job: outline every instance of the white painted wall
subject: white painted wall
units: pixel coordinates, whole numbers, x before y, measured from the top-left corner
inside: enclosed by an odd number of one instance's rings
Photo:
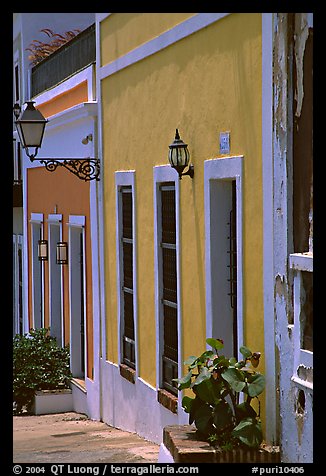
[[[272,260],[273,278],[273,289],[267,288],[267,292],[274,296],[273,307],[273,314],[275,325],[275,344],[278,356],[278,361],[275,369],[276,383],[279,393],[279,434],[282,463],[311,463],[313,459],[313,391],[311,382],[298,381],[296,373],[295,362],[296,350],[300,344],[297,332],[296,322],[299,318],[300,299],[297,293],[296,282],[294,288],[294,295],[292,300],[292,287],[293,281],[296,277],[290,267],[293,250],[292,207],[292,166],[293,160],[291,142],[293,125],[291,121],[292,113],[291,89],[287,89],[290,81],[288,60],[290,55],[288,49],[287,14],[273,14],[273,30],[274,62],[273,66],[277,71],[277,80],[274,84],[273,93],[274,120],[273,127],[273,142],[272,146],[273,154],[273,195],[270,188],[264,193],[270,214],[269,218],[273,224],[272,228],[273,252]],[[300,390],[305,393],[305,406],[304,411],[300,411],[298,399]]]
[[[28,89],[29,79],[30,61],[27,59],[30,54],[26,49],[34,39],[47,43],[51,40],[47,35],[39,30],[46,28],[50,29],[55,33],[63,34],[67,31],[77,29],[82,31],[95,22],[95,13],[52,13],[47,12],[43,13],[15,13],[13,17],[13,41],[19,41],[21,45],[22,75],[22,96],[23,102],[29,99],[29,93]]]
[[[137,378],[134,385],[122,377],[121,378],[119,369],[117,365],[101,359],[102,404],[102,421],[117,428],[136,433],[150,441],[158,444],[162,443],[163,432],[162,428],[168,425],[181,424],[188,424],[188,415],[183,410],[178,408],[178,414],[175,414],[163,407],[157,400],[157,394],[156,389],[140,378]]]

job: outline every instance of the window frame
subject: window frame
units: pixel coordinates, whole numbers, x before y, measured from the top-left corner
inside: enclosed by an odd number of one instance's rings
[[[86,248],[86,233],[85,229],[86,219],[85,215],[69,215],[68,222],[68,265],[69,299],[69,315],[70,341],[70,367],[74,377],[86,381],[88,378],[88,344],[87,321],[87,275],[86,271],[87,267]],[[78,323],[73,320],[75,302],[73,298],[76,289],[77,296],[80,288],[78,290],[79,283],[75,278],[74,264],[75,264],[73,256],[75,251],[71,248],[76,244],[76,237],[73,236],[75,231],[79,231],[83,237],[83,313],[84,335],[84,347],[83,352],[79,342],[79,334]],[[83,365],[79,360],[79,351],[84,353],[84,375],[82,376],[83,368],[82,370]]]
[[[312,390],[313,388],[313,382],[306,381],[299,377],[298,373],[298,369],[303,366],[304,367],[313,370],[313,351],[306,350],[301,348],[301,325],[300,318],[302,303],[302,293],[303,285],[301,272],[309,272],[313,273],[313,257],[312,253],[293,253],[289,255],[289,268],[294,272],[293,287],[294,315],[293,332],[294,355],[293,362],[293,370],[292,381],[302,387]]]
[[[118,352],[119,366],[127,366],[137,378],[138,376],[138,327],[137,283],[137,258],[136,251],[137,247],[136,226],[136,205],[135,194],[136,190],[135,186],[136,174],[134,169],[127,171],[119,171],[115,172],[116,205],[116,239],[117,261],[117,310],[118,332]],[[124,314],[123,277],[123,252],[121,244],[122,232],[122,210],[121,189],[124,187],[131,187],[132,201],[132,245],[133,287],[132,291],[133,297],[133,312],[135,352],[135,369],[124,362],[123,349],[124,319]],[[133,376],[131,380],[133,383]],[[124,372],[122,375],[126,375]]]
[[[47,219],[48,227],[48,270],[49,276],[48,280],[49,286],[49,319],[50,331],[51,333],[52,313],[52,307],[51,303],[52,299],[53,281],[52,265],[51,256],[51,251],[53,248],[51,240],[52,240],[52,227],[59,227],[59,241],[63,240],[62,218],[62,214],[49,214]],[[59,343],[63,348],[64,344],[64,293],[63,272],[63,268],[64,267],[60,266],[60,285],[61,309],[60,313],[61,319],[61,342]],[[60,265],[55,264],[56,267]]]
[[[163,389],[163,368],[162,361],[164,345],[163,324],[163,305],[162,301],[163,285],[162,256],[160,243],[162,230],[161,227],[161,204],[160,187],[163,182],[174,182],[175,188],[175,206],[176,228],[176,258],[177,280],[177,321],[178,343],[178,378],[182,378],[182,367],[181,363],[182,357],[182,318],[181,285],[180,278],[181,274],[180,255],[180,182],[179,177],[175,170],[169,165],[163,166],[157,166],[153,168],[154,192],[154,270],[155,292],[155,308],[156,334],[158,345],[158,349],[156,353],[156,387],[157,391]],[[178,403],[178,407],[181,406],[180,400],[177,395]]]
[[[35,294],[36,290],[35,281],[35,264],[38,263],[40,264],[41,281],[40,290],[41,312],[41,327],[44,327],[44,318],[45,304],[44,285],[45,287],[44,278],[44,262],[38,260],[37,250],[38,248],[38,239],[44,239],[44,220],[43,213],[31,213],[30,223],[31,227],[30,242],[31,271],[31,280],[30,282],[32,290],[31,296],[32,300],[32,327],[36,329],[35,322]],[[40,228],[40,237],[36,240],[37,242],[35,245],[34,238],[34,227],[38,225]],[[34,251],[36,250],[36,256]]]
[[[213,182],[218,181],[235,180],[236,184],[236,226],[237,260],[237,325],[238,359],[242,358],[239,349],[243,342],[244,333],[243,310],[243,210],[243,193],[242,188],[243,156],[231,156],[204,161],[204,199],[205,221],[205,249],[206,301],[206,337],[212,337],[214,316],[213,310],[216,299],[216,294],[213,289],[213,271],[214,267],[213,258],[213,237],[211,217],[213,206],[211,195]]]

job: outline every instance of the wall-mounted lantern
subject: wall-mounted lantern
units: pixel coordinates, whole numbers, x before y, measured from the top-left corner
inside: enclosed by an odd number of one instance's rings
[[[45,158],[35,159],[35,158],[42,143],[45,126],[48,121],[44,117],[34,106],[34,101],[27,101],[25,110],[21,113],[20,105],[16,103],[13,108],[13,112],[16,120],[15,121],[21,144],[31,161],[38,160],[41,164],[45,165],[46,169],[51,172],[55,171],[58,166],[62,166],[83,180],[88,181],[95,179],[99,181],[100,167],[98,159],[84,158]],[[30,153],[30,148],[35,148],[34,153]]]
[[[46,240],[39,240],[38,243],[38,259],[41,261],[47,261],[48,259],[48,241]]]
[[[67,242],[59,241],[61,242],[57,242],[56,251],[56,263],[60,265],[64,265],[68,264],[68,244]]]
[[[175,139],[169,146],[169,156],[168,156],[171,167],[177,171],[179,175],[179,180],[185,175],[189,175],[192,179],[194,176],[194,165],[190,164],[187,172],[183,173],[183,170],[189,165],[190,154],[188,150],[188,144],[184,143],[180,138],[178,129],[176,129]]]

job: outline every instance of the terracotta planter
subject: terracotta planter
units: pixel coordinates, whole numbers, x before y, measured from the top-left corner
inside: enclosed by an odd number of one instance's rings
[[[55,413],[62,413],[74,410],[73,409],[73,402],[72,393],[71,389],[57,389],[55,390],[47,390],[37,391],[35,396],[32,408],[32,413],[36,415],[48,414]]]
[[[197,431],[195,427],[190,425],[172,425],[164,428],[163,433],[163,443],[161,446],[159,462],[192,463],[280,463],[280,452],[278,446],[261,445],[261,447],[257,449],[238,448],[230,451],[226,451],[212,446],[207,442],[199,439]]]

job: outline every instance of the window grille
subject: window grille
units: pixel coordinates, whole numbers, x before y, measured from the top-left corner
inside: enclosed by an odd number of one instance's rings
[[[85,311],[84,304],[84,246],[83,233],[81,230],[79,239],[80,269],[80,327],[80,337],[81,359],[81,367],[82,377],[85,378],[85,332],[84,315]]]
[[[166,182],[160,186],[161,198],[161,216],[162,232],[160,244],[162,251],[162,275],[163,288],[162,297],[163,319],[163,346],[162,365],[163,387],[172,393],[177,395],[177,390],[171,379],[178,378],[178,343],[177,320],[177,281],[176,258],[176,227],[175,204],[175,189],[174,182]]]
[[[21,147],[20,142],[14,139],[13,142],[14,151],[13,149],[14,169],[14,182],[13,180],[14,185],[20,185],[22,182],[21,158]]]
[[[125,364],[132,368],[135,368],[135,342],[134,319],[133,294],[133,235],[132,212],[132,190],[131,186],[125,186],[120,188],[121,198],[122,226],[121,246],[122,258],[122,286],[123,308],[123,314],[122,359]]]
[[[237,355],[237,255],[236,224],[236,183],[234,179],[232,182],[232,202],[230,214],[229,227],[229,248],[228,252],[229,256],[229,263],[228,267],[230,272],[228,280],[230,284],[230,291],[228,294],[230,297],[230,304],[232,309],[233,327],[233,349],[234,355]]]

